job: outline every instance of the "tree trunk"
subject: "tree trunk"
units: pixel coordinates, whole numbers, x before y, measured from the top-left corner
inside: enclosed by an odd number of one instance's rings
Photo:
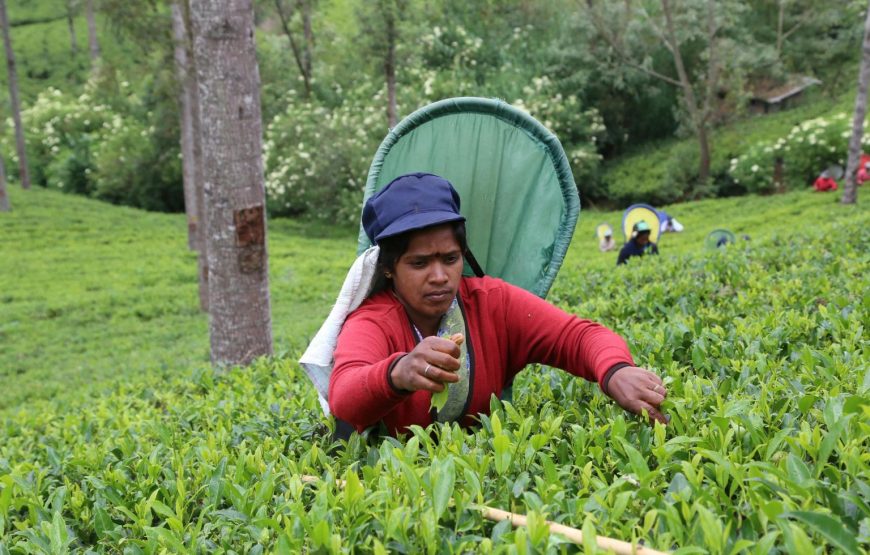
[[[11,208],[7,194],[6,187],[6,179],[5,164],[1,156],[0,159],[0,212],[8,212]]]
[[[774,162],[773,177],[774,189],[776,193],[785,193],[784,168],[784,160],[782,156],[777,156]]]
[[[198,87],[196,82],[193,78],[188,84],[191,104],[195,191],[197,210],[197,246],[199,254],[198,261],[199,273],[198,271],[200,305],[201,311],[209,312],[209,274],[208,253],[209,245],[206,238],[207,226],[207,210],[204,189],[205,185],[202,143],[202,132],[200,107]],[[195,77],[196,66],[194,57],[191,58],[191,68]]]
[[[268,267],[264,180],[262,157],[262,129],[259,93],[259,74],[254,45],[253,7],[251,0],[192,0],[191,6],[197,78],[200,98],[207,234],[211,357],[216,365],[248,364],[257,356],[272,354],[271,319],[268,280]]]
[[[303,79],[304,93],[304,98],[310,98],[311,94],[311,85],[310,81],[311,77],[310,70],[311,61],[307,35],[310,31],[310,13],[309,15],[308,28],[304,30],[305,35],[304,38],[303,50],[301,53],[290,27],[290,21],[293,16],[292,7],[289,14],[285,14],[281,0],[274,0],[275,7],[281,21],[283,30],[288,39],[298,68]],[[303,20],[306,15],[303,14]]]
[[[785,0],[778,0],[778,15],[777,26],[776,49],[776,54],[777,60],[781,60],[781,55],[783,40],[783,27],[785,7]]]
[[[302,4],[303,32],[304,39],[303,58],[303,63],[310,87],[310,81],[312,77],[312,55],[314,42],[311,18],[311,4],[313,0],[301,0]]]
[[[699,145],[699,183],[704,183],[708,180],[710,169],[710,149],[706,125],[706,117],[702,114],[696,99],[693,88],[688,76],[679,47],[669,6],[669,0],[661,0],[668,35],[669,49],[672,54],[683,93],[683,99],[696,132]]]
[[[78,55],[78,47],[74,21],[74,11],[73,0],[67,0],[66,5],[67,20],[70,37],[71,56],[74,58]]]
[[[708,133],[708,130],[705,124],[701,124],[697,129],[697,133],[699,148],[698,184],[703,184],[707,183],[710,173],[711,157]]]
[[[194,165],[193,142],[193,122],[189,82],[191,77],[187,53],[187,33],[183,13],[177,2],[173,2],[171,8],[173,27],[174,49],[174,57],[176,70],[180,119],[180,143],[182,158],[182,168],[183,188],[188,234],[188,250],[198,250],[197,238],[198,214]]]
[[[204,174],[202,144],[202,134],[200,104],[196,70],[197,62],[193,50],[193,31],[192,27],[189,0],[184,0],[184,19],[186,30],[186,40],[188,59],[188,78],[185,83],[186,91],[190,104],[193,169],[193,182],[195,186],[195,195],[197,228],[198,272],[200,307],[203,312],[208,312],[209,308],[208,294],[209,290],[208,277],[208,243],[206,239],[207,221],[204,191]]]
[[[91,61],[94,62],[100,58],[101,53],[97,33],[93,3],[94,0],[86,0],[86,15],[89,39],[89,48]]]
[[[395,55],[396,37],[395,14],[387,13],[386,26],[387,51],[385,56],[384,65],[388,98],[387,112],[388,126],[391,129],[395,127],[397,123],[396,80],[395,73]]]
[[[857,190],[856,175],[861,154],[861,147],[867,102],[868,84],[870,80],[870,5],[868,8],[865,23],[861,65],[859,70],[858,91],[856,97],[851,138],[849,144],[845,183],[841,203],[846,204],[855,204],[857,200]]]
[[[196,73],[197,60],[191,47],[189,60],[191,69],[190,78],[187,84],[191,106],[193,144],[194,176],[197,209],[198,233],[197,239],[199,255],[198,259],[199,269],[198,275],[199,283],[200,309],[205,312],[209,311],[208,243],[206,239],[207,225],[207,213],[204,190],[205,184],[203,154],[203,143],[199,91]],[[192,47],[193,43],[192,27],[190,18],[189,1],[185,0],[187,19],[188,44]]]
[[[6,54],[10,102],[16,137],[16,144],[19,166],[19,178],[23,189],[30,189],[30,184],[28,164],[26,153],[24,132],[21,118],[18,91],[18,81],[14,53],[11,42],[10,30],[5,0],[0,0],[0,27],[2,27],[3,38]]]

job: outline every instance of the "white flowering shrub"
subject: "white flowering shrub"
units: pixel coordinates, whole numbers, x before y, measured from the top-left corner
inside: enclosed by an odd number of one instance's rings
[[[71,97],[56,89],[50,88],[40,94],[32,105],[22,110],[22,119],[26,132],[25,139],[32,178],[35,183],[54,188],[80,193],[89,194],[94,186],[90,170],[92,166],[92,149],[100,140],[106,128],[111,126],[117,117],[108,107],[96,102],[86,93],[78,97]],[[2,141],[2,148],[11,161],[10,168],[15,176],[17,169],[17,155],[13,137],[6,135]]]
[[[782,158],[784,183],[792,188],[810,183],[824,170],[835,163],[845,167],[849,139],[851,132],[851,121],[846,113],[842,112],[828,118],[821,117],[805,121],[793,127],[787,135],[774,141],[757,143],[742,155],[731,160],[729,168],[729,174],[735,182],[743,186],[750,192],[764,193],[774,191],[774,170],[777,158]],[[870,136],[865,135],[864,146],[870,145]]]
[[[554,90],[553,84],[547,76],[532,79],[532,83],[523,88],[522,97],[514,100],[513,105],[533,116],[558,137],[566,153],[576,182],[583,193],[589,192],[583,190],[584,184],[594,182],[602,157],[597,151],[596,144],[604,134],[605,128],[603,121],[597,110],[593,108],[584,109],[576,95],[564,96]]]
[[[100,101],[94,83],[88,83],[83,94],[75,97],[55,89],[48,89],[40,94],[32,105],[22,111],[28,157],[33,183],[51,188],[86,195],[116,203],[156,210],[183,210],[180,160],[177,133],[172,133],[171,139],[158,138],[155,127],[147,122],[156,119],[150,111],[143,111],[139,97],[129,90],[129,84],[123,81],[120,94],[111,105]],[[17,157],[13,137],[6,136],[0,143],[0,147],[11,160],[10,169],[17,173]]]
[[[183,210],[183,205],[178,205],[177,189],[181,187],[181,162],[178,148],[159,149],[155,140],[155,128],[132,118],[128,118],[119,126],[114,125],[106,131],[93,153],[93,174],[94,188],[92,196],[117,204],[130,205],[152,210]]]
[[[369,82],[346,94],[340,106],[331,108],[314,100],[303,101],[291,93],[286,110],[274,118],[266,127],[264,146],[267,201],[271,213],[278,215],[305,215],[319,219],[352,223],[358,222],[368,170],[377,148],[388,132],[385,114],[386,97],[383,86]],[[592,182],[601,158],[595,147],[597,137],[605,131],[602,121],[595,109],[583,109],[575,95],[565,97],[553,91],[549,79],[542,76],[523,89],[523,97],[512,102],[515,106],[531,114],[559,137],[567,154],[576,182],[580,184]],[[410,70],[405,79],[419,82],[415,84],[404,82],[400,88],[399,107],[408,106],[407,113],[438,99],[426,83],[440,82],[435,70]]]
[[[346,97],[340,106],[331,109],[315,101],[302,101],[291,95],[285,111],[274,118],[266,127],[264,149],[267,200],[271,213],[281,215],[306,215],[321,219],[351,223],[358,222],[364,188],[370,164],[378,145],[387,132],[384,91],[378,90],[370,84],[364,84]]]

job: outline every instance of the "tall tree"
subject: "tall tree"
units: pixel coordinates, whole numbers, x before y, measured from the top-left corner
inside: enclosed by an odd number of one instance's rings
[[[384,70],[388,96],[387,115],[389,128],[395,127],[398,121],[396,93],[396,60],[395,51],[398,38],[397,19],[397,10],[389,9],[396,4],[391,3],[384,12],[386,50],[384,58]]]
[[[11,208],[7,194],[6,187],[6,179],[5,164],[1,156],[0,159],[0,212],[8,212]]]
[[[595,0],[585,0],[583,7],[593,25],[598,39],[605,45],[603,57],[611,56],[614,63],[624,65],[677,88],[689,129],[697,140],[699,156],[698,179],[700,183],[706,182],[710,173],[711,147],[709,133],[716,112],[724,71],[729,70],[736,75],[742,70],[736,65],[744,62],[749,57],[738,55],[735,49],[739,46],[748,49],[737,39],[724,40],[724,31],[736,29],[737,14],[744,9],[743,4],[732,0],[677,0],[678,6],[673,6],[671,0],[648,0],[640,2],[607,2]],[[657,49],[663,49],[670,59],[670,68],[657,67],[653,55]],[[722,51],[727,44],[729,51]]]
[[[188,56],[187,32],[182,9],[177,2],[173,2],[171,6],[174,46],[174,55],[177,79],[179,112],[180,116],[180,143],[182,158],[182,166],[183,186],[188,233],[188,250],[198,250],[198,216],[199,212],[197,204],[193,134],[193,118],[190,94],[190,88],[188,84],[191,80],[191,75]]]
[[[24,132],[21,118],[18,87],[18,80],[14,53],[11,42],[10,29],[7,13],[5,0],[0,0],[0,27],[2,27],[3,38],[6,55],[10,101],[15,130],[17,152],[19,164],[19,176],[22,188],[29,189],[30,185],[29,171],[26,152]]]
[[[676,25],[674,15],[669,0],[660,0],[657,7],[649,2],[637,4],[629,0],[623,3],[620,11],[615,3],[605,6],[593,0],[586,0],[586,9],[598,33],[610,46],[617,55],[620,62],[659,80],[677,87],[692,130],[698,142],[699,159],[698,179],[702,184],[710,176],[710,151],[709,126],[720,71],[717,47],[719,28],[716,16],[716,0],[707,0],[702,13],[700,9],[694,12],[695,21],[693,26]],[[693,79],[684,61],[683,50],[687,44],[700,39],[707,45],[707,67],[702,77]],[[649,57],[649,42],[663,46],[670,54],[676,74],[675,78],[654,68]],[[632,30],[636,35],[645,34],[646,41],[631,43]]]
[[[94,5],[94,0],[86,0],[86,16],[88,29],[89,43],[89,50],[92,63],[100,58],[101,52],[97,32]]]
[[[185,0],[182,5],[174,1],[171,7],[175,45],[175,57],[178,86],[183,182],[183,186],[188,225],[188,245],[190,249],[198,251],[198,266],[200,306],[203,311],[208,311],[208,272],[204,198],[201,136],[198,92],[197,88],[189,21],[189,3]]]
[[[822,80],[824,88],[832,92],[839,92],[842,88],[843,69],[851,66],[854,59],[854,44],[859,41],[863,28],[863,1],[845,0],[745,0],[750,17],[744,18],[744,25],[758,42],[769,46],[770,63],[759,76],[770,80],[784,77],[789,74],[807,74]]]
[[[298,69],[303,80],[305,98],[310,98],[311,94],[312,66],[314,39],[311,21],[313,0],[292,0],[289,4],[283,0],[274,0],[275,9],[279,16],[283,30],[288,39]],[[301,11],[302,33],[301,48],[291,24],[295,14]]]
[[[75,0],[66,0],[66,15],[70,39],[71,55],[74,59],[78,53],[78,45],[74,21],[75,13]]]
[[[254,44],[254,22],[252,0],[191,0],[191,20],[194,31],[194,53],[200,98],[209,275],[209,298],[211,357],[215,364],[246,364],[256,357],[272,353],[271,318],[268,279],[267,237],[262,149],[262,129],[259,94],[259,73]]]
[[[865,22],[861,64],[859,72],[858,85],[854,111],[852,133],[850,138],[846,174],[846,180],[841,200],[842,204],[853,204],[857,202],[857,190],[856,175],[861,154],[861,147],[867,102],[868,86],[870,79],[870,6],[868,6]]]
[[[776,41],[775,51],[778,59],[782,56],[783,45],[786,40],[806,23],[811,20],[816,16],[814,5],[801,6],[802,8],[800,15],[795,21],[791,22],[787,25],[785,23],[788,9],[792,3],[788,0],[777,0],[777,18]]]
[[[364,5],[357,13],[360,20],[361,35],[369,50],[381,63],[387,91],[387,101],[386,112],[389,128],[394,127],[398,121],[396,81],[397,61],[396,50],[400,42],[400,25],[407,11],[408,5],[408,0],[375,0]]]

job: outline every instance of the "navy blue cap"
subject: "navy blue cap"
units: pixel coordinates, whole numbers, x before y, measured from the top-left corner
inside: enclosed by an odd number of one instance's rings
[[[429,173],[414,173],[400,176],[396,178],[367,200],[362,213],[362,223],[369,240],[376,244],[382,239],[411,231],[445,223],[466,220],[460,213],[460,198],[458,193],[446,179]]]

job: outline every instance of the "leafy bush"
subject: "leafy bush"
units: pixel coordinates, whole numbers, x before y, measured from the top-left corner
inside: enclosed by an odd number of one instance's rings
[[[384,84],[379,79],[358,79],[352,90],[344,90],[338,85],[329,93],[305,101],[292,91],[284,99],[287,108],[267,125],[264,146],[268,204],[272,213],[279,215],[307,215],[326,221],[358,222],[363,190],[371,161],[379,144],[388,131],[385,113],[386,97]],[[459,26],[444,29],[435,26],[420,36],[422,65],[412,65],[401,73],[397,89],[399,113],[405,115],[436,100],[463,95],[499,97],[526,111],[540,121],[558,137],[564,147],[576,181],[583,195],[599,186],[598,174],[601,157],[596,150],[596,142],[605,130],[597,110],[583,107],[577,95],[562,95],[548,77],[523,78],[518,68],[508,67],[502,57],[484,47],[482,40]],[[505,87],[485,85],[497,67],[516,77]],[[529,30],[517,28],[506,47],[526,40]]]
[[[743,179],[734,180],[731,170],[732,160],[745,154],[757,145],[772,146],[797,125],[818,118],[830,118],[844,110],[850,110],[853,100],[850,94],[837,99],[809,97],[803,106],[768,115],[751,117],[711,131],[711,183],[698,184],[698,151],[697,140],[693,138],[665,141],[644,146],[632,153],[608,162],[603,170],[601,179],[607,191],[605,197],[610,203],[623,206],[635,202],[646,202],[657,205],[688,199],[734,195],[762,189],[748,187]],[[768,168],[766,175],[769,179],[773,171],[773,157],[769,157],[758,166]],[[794,187],[798,176],[786,169],[787,185]],[[805,183],[809,177],[803,174],[796,183]],[[818,174],[825,166],[812,169]]]
[[[115,203],[155,210],[183,210],[179,147],[174,139],[167,145],[155,131],[152,112],[142,111],[141,101],[126,82],[120,83],[121,93],[111,105],[101,100],[107,95],[98,92],[101,82],[94,80],[89,83],[84,93],[76,97],[51,88],[40,94],[32,105],[22,111],[28,156],[34,184],[85,195]],[[17,156],[13,137],[6,135],[0,144],[11,160],[11,174],[17,176]]]
[[[602,119],[595,108],[584,109],[576,95],[563,96],[556,91],[550,79],[545,76],[532,79],[532,84],[523,88],[522,96],[514,101],[515,106],[529,113],[557,136],[562,144],[570,164],[575,181],[582,196],[595,196],[598,183],[599,168],[602,157],[597,151],[596,144],[603,134],[605,129]]]
[[[120,118],[104,105],[92,102],[90,96],[86,93],[76,97],[69,96],[56,89],[49,89],[39,95],[33,105],[22,111],[23,124],[26,131],[25,140],[33,181],[38,184],[88,195],[94,188],[87,171],[92,165],[92,148],[95,141],[99,141],[106,128],[121,124]],[[17,152],[14,145],[14,137],[7,135],[3,137],[3,150],[7,152],[10,160],[10,174],[17,176]],[[11,128],[11,119],[8,123]]]
[[[373,154],[386,132],[384,113],[377,106],[383,102],[383,94],[368,83],[349,94],[340,107],[330,108],[315,101],[302,101],[291,98],[284,113],[276,116],[266,129],[264,148],[267,198],[270,211],[277,215],[296,215],[305,214],[320,219],[351,223],[358,221],[364,187]],[[363,102],[368,97],[374,97],[377,102]]]
[[[751,192],[772,192],[774,188],[774,170],[777,158],[781,160],[786,184],[795,187],[811,183],[823,170],[832,165],[837,164],[844,167],[851,130],[851,122],[845,111],[826,118],[822,117],[806,121],[794,126],[788,134],[779,138],[774,142],[762,142],[754,144],[744,155],[731,159],[729,171],[735,182],[742,184]],[[870,136],[864,136],[864,146],[870,145]]]

